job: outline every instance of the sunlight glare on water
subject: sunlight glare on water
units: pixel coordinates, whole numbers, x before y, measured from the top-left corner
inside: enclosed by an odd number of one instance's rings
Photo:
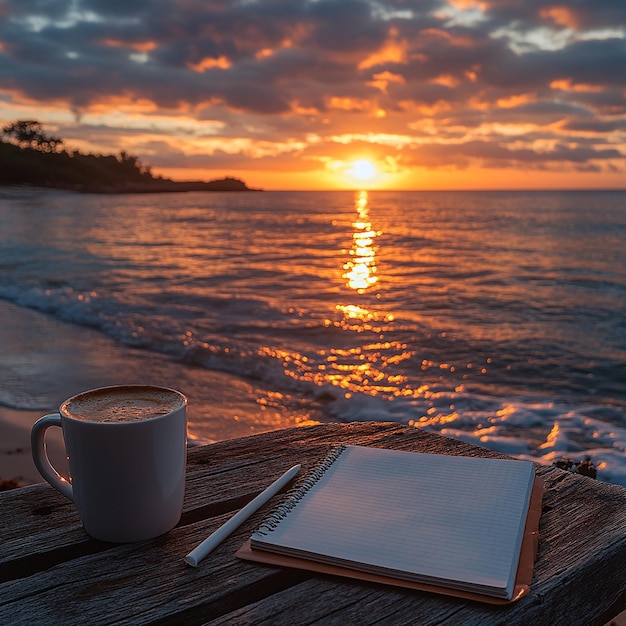
[[[167,382],[188,394],[192,428],[206,440],[319,421],[390,420],[413,425],[510,453],[549,462],[563,453],[590,454],[608,480],[626,484],[624,395],[626,326],[624,192],[266,192],[261,194],[81,195],[37,191],[0,199],[0,254],[6,270],[0,277],[0,297],[24,311],[30,307],[71,325],[87,327],[115,342],[117,358],[110,358],[110,345],[95,367],[92,334],[85,335],[83,366],[72,376],[76,352],[49,353],[50,375],[42,374],[41,362],[23,351],[23,345],[54,346],[58,331],[39,321],[44,338],[32,341],[31,316],[14,316],[22,332],[5,332],[0,376],[12,383],[0,388],[0,403],[13,407],[53,406],[88,382]]]
[[[337,319],[328,318],[323,322],[326,328],[332,327],[342,332],[337,345],[319,349],[313,359],[288,351],[281,351],[285,374],[293,379],[312,383],[322,390],[331,387],[342,391],[347,400],[357,393],[383,397],[423,395],[429,389],[426,385],[413,390],[406,376],[400,373],[399,365],[414,356],[414,351],[408,349],[407,343],[386,337],[394,320],[394,313],[375,306],[381,299],[381,285],[377,273],[376,259],[379,247],[376,239],[384,233],[373,225],[369,212],[368,191],[360,191],[355,194],[355,217],[352,223],[352,248],[338,252],[350,258],[343,263],[341,277],[352,294],[362,299],[357,302],[336,302],[335,309],[341,316]]]
[[[343,268],[347,271],[342,276],[347,279],[347,285],[358,293],[363,294],[366,290],[375,286],[378,281],[376,274],[376,250],[375,239],[382,233],[373,230],[371,221],[369,220],[368,197],[367,191],[361,191],[356,194],[356,203],[357,218],[353,223],[354,230],[353,239],[353,246],[350,251],[351,259],[346,262]]]

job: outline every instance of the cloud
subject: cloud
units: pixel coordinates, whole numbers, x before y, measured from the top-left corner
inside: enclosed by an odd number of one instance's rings
[[[143,146],[154,164],[241,164],[251,160],[301,158],[305,164],[320,163],[341,145],[407,166],[465,167],[478,162],[494,167],[560,167],[571,169],[623,168],[626,151],[626,3],[609,0],[581,0],[557,3],[552,0],[298,0],[56,0],[0,0],[0,94],[4,100],[48,110],[64,137],[89,133],[91,142],[113,147],[133,141],[137,153]],[[62,111],[74,111],[76,122],[63,117]]]

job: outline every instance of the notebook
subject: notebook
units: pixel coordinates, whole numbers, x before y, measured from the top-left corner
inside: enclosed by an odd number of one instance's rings
[[[337,447],[283,503],[276,508],[251,536],[248,549],[237,556],[276,563],[270,555],[295,557],[286,564],[324,571],[326,566],[337,566],[339,574],[352,571],[396,580],[477,594],[510,601],[516,591],[515,582],[535,477],[533,463],[526,461],[428,454],[350,445]]]

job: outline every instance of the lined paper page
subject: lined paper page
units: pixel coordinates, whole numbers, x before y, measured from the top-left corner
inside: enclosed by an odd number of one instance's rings
[[[407,573],[410,579],[450,581],[459,588],[481,586],[512,590],[534,474],[532,462],[424,454],[348,445],[305,495],[271,532],[253,535],[253,546],[304,556],[332,563],[359,564],[362,570]]]

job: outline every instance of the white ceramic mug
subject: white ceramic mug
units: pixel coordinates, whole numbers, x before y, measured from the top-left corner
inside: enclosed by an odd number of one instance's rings
[[[85,530],[94,538],[111,542],[128,542],[145,540],[165,533],[177,524],[181,516],[184,493],[187,449],[186,416],[187,399],[182,393],[168,388],[143,385],[123,385],[86,391],[63,402],[58,413],[49,414],[39,419],[32,427],[31,444],[34,463],[41,474],[49,483],[76,504]],[[62,476],[52,465],[46,453],[45,432],[52,426],[61,426],[69,465],[69,477]]]

